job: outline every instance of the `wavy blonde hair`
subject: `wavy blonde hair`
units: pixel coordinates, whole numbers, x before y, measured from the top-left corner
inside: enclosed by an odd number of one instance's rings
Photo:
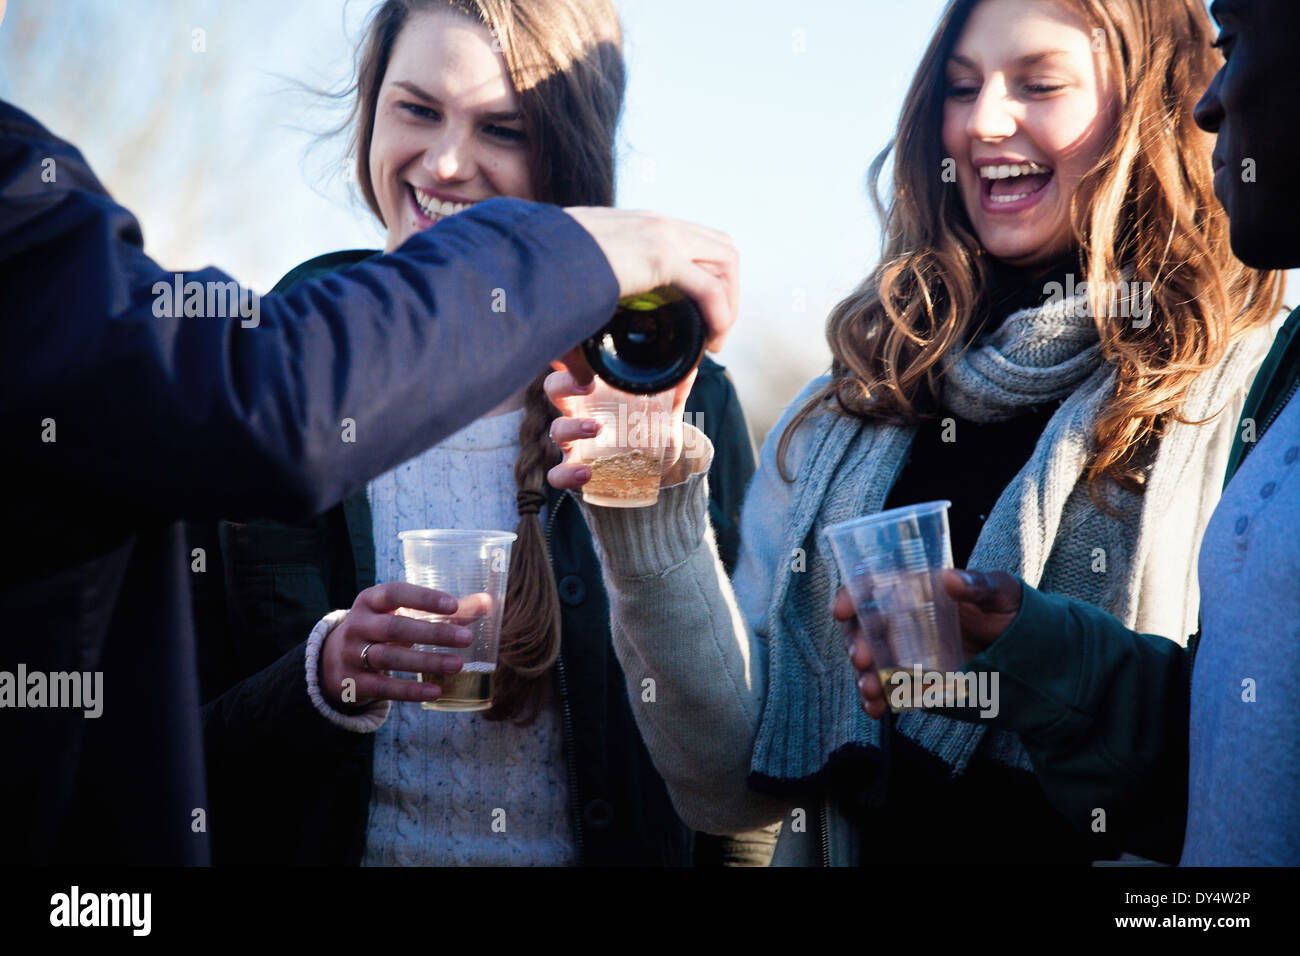
[[[1214,28],[1202,0],[1057,0],[1080,13],[1103,41],[1119,98],[1118,121],[1107,147],[1072,199],[1070,224],[1088,283],[1103,356],[1116,367],[1116,388],[1096,421],[1087,481],[1094,501],[1103,506],[1102,478],[1139,492],[1143,482],[1139,452],[1171,419],[1184,422],[1179,410],[1195,377],[1220,363],[1230,345],[1273,317],[1281,306],[1281,275],[1247,268],[1230,253],[1228,220],[1213,194],[1210,156],[1214,138],[1195,127],[1192,109],[1223,60],[1210,44]],[[814,414],[830,412],[869,420],[911,424],[938,408],[944,356],[962,345],[979,312],[989,280],[988,263],[956,189],[938,176],[943,161],[942,126],[947,63],[978,0],[951,0],[915,75],[901,113],[896,139],[870,166],[872,197],[884,225],[882,262],[830,315],[826,331],[833,358],[830,383],[813,395],[792,419],[777,445],[781,474],[789,482],[784,463],[795,430]],[[1123,282],[1150,284],[1150,322],[1144,327],[1108,319],[1107,291]],[[886,210],[879,197],[880,174],[891,151],[895,152],[892,204]]]

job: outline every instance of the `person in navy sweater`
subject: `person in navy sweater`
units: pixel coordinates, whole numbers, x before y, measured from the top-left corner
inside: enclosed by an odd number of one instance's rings
[[[295,518],[322,511],[385,471],[454,432],[516,392],[544,363],[572,349],[609,319],[618,297],[676,283],[702,305],[716,351],[735,316],[737,255],[725,234],[647,213],[555,208],[505,198],[486,202],[412,238],[396,251],[259,301],[251,314],[189,307],[189,282],[211,291],[233,280],[212,268],[184,275],[185,303],[169,302],[177,279],[145,256],[139,224],[102,187],[77,149],[7,102],[0,101],[0,420],[11,492],[4,506],[6,572],[0,602],[6,629],[0,640],[0,820],[0,863],[206,864],[210,858],[189,581],[202,559],[186,550],[181,519],[241,515]],[[504,289],[506,311],[492,309]]]

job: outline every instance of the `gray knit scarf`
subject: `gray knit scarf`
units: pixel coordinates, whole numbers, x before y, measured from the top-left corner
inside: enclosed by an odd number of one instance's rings
[[[984,342],[951,358],[944,375],[943,405],[967,421],[1004,421],[1037,404],[1063,400],[1039,439],[1030,460],[1004,490],[983,527],[968,566],[1017,574],[1029,583],[1095,603],[1134,627],[1136,621],[1169,621],[1170,631],[1194,619],[1199,598],[1195,585],[1196,549],[1160,547],[1168,522],[1204,522],[1210,510],[1203,504],[1179,511],[1179,483],[1220,484],[1209,449],[1222,443],[1220,427],[1173,424],[1159,441],[1147,471],[1146,493],[1134,496],[1111,485],[1107,500],[1129,512],[1115,517],[1095,508],[1087,492],[1085,470],[1092,451],[1091,426],[1113,390],[1114,368],[1102,361],[1096,324],[1082,297],[1015,312]],[[805,553],[807,562],[781,561],[768,613],[768,686],[750,771],[760,778],[788,783],[807,779],[823,769],[834,752],[850,744],[880,745],[879,724],[864,715],[838,628],[829,611],[840,576],[822,532],[829,524],[880,511],[905,461],[916,429],[876,424],[828,412],[802,426],[811,431],[784,524],[782,554]],[[906,712],[894,727],[961,773],[977,750],[1002,764],[1033,769],[1017,735],[927,712]],[[1240,400],[1272,337],[1264,328],[1234,346],[1219,366],[1197,378],[1183,409],[1190,421],[1208,417]],[[1089,562],[1098,539],[1109,543],[1110,565],[1105,575],[1090,574]],[[1149,564],[1160,561],[1158,580],[1177,584],[1144,587]]]

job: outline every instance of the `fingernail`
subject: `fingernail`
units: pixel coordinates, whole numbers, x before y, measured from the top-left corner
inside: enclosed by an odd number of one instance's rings
[[[457,610],[459,602],[456,598],[449,596],[443,596],[439,601],[439,610],[445,613],[451,613]]]
[[[594,421],[587,421],[582,424],[581,430],[585,434],[591,436],[595,436],[600,429],[599,423]]]
[[[455,638],[462,643],[467,645],[472,642],[473,636],[473,632],[466,628],[462,627],[457,627],[453,633]]]
[[[975,584],[975,580],[973,576],[964,570],[958,570],[957,573],[967,587],[973,587]]]
[[[590,480],[592,476],[590,468],[579,468],[575,473],[575,480],[584,483]]]
[[[422,684],[422,696],[426,699],[434,699],[440,696],[440,689],[437,685],[431,684]]]

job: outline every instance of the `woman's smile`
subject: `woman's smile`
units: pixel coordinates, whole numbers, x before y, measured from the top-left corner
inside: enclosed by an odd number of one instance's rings
[[[974,163],[979,179],[982,210],[990,214],[1001,215],[1018,214],[1035,207],[1048,195],[1048,191],[1055,183],[1055,173],[1051,168],[1039,163],[1002,158],[976,159]]]
[[[388,231],[386,250],[391,252],[412,236],[484,199],[498,197],[534,199],[529,158],[530,149],[519,102],[505,63],[487,27],[449,9],[432,8],[413,14],[396,40],[378,98],[369,153],[370,174],[379,211]]]
[[[983,0],[973,11],[948,62],[942,137],[946,154],[956,160],[962,202],[981,245],[993,257],[1018,267],[1051,261],[1064,253],[1074,240],[1070,213],[1076,192],[1103,155],[1116,123],[1115,96],[1088,24],[1076,10],[1052,0]]]
[[[476,201],[461,201],[452,199],[434,191],[426,190],[408,183],[407,194],[411,209],[421,230],[428,228],[445,218],[455,215],[475,204]]]

